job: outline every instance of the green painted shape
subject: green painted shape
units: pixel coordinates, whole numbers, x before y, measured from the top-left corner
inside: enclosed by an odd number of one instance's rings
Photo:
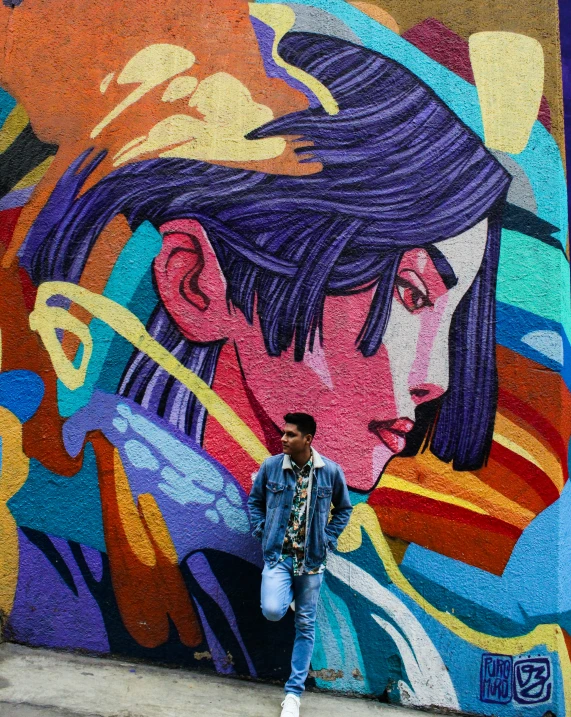
[[[132,344],[118,335],[114,334],[104,365],[96,384],[96,388],[109,393],[116,393],[126,366],[134,350]],[[149,269],[142,280],[127,308],[135,314],[144,325],[146,325],[158,301],[158,297],[153,284],[152,271]]]
[[[497,291],[498,300],[558,323],[562,325],[568,337],[571,337],[571,317],[567,309],[568,301],[562,301],[562,297],[568,297],[570,292],[570,283],[569,264],[562,252],[526,235],[510,230],[503,230],[501,244]]]
[[[16,105],[16,101],[11,95],[1,88],[0,89],[0,126],[3,125],[7,117],[15,106]]]
[[[162,238],[158,231],[148,222],[144,222],[133,234],[117,260],[104,291],[103,295],[123,306],[128,306],[143,321],[131,303],[143,281],[151,282],[151,289],[145,288],[145,296],[152,288],[152,280],[150,276],[150,268],[153,260],[159,252],[162,245]],[[72,391],[66,388],[62,383],[58,381],[58,405],[60,414],[65,417],[69,417],[88,403],[99,379],[104,374],[106,369],[111,370],[111,374],[103,379],[103,383],[116,386],[118,381],[117,372],[122,370],[133,348],[130,348],[126,358],[122,363],[114,351],[117,347],[117,340],[127,346],[126,341],[117,337],[112,328],[99,319],[94,319],[89,323],[94,343],[94,347],[84,386]],[[125,348],[119,353],[125,359]]]
[[[106,551],[103,529],[101,503],[96,462],[93,446],[88,443],[85,448],[83,466],[74,477],[64,477],[47,470],[38,461],[30,460],[30,472],[26,482],[19,492],[8,501],[8,506],[16,522],[20,526],[31,528],[53,536],[77,542],[104,552]]]
[[[103,295],[115,301],[123,306],[127,306],[135,294],[142,280],[147,273],[154,259],[160,251],[162,244],[162,237],[150,222],[146,221],[135,231],[118,258],[104,291]]]

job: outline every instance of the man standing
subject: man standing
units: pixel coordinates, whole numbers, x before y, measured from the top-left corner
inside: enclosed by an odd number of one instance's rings
[[[282,717],[298,717],[301,696],[309,670],[315,636],[315,624],[318,600],[328,551],[336,548],[338,537],[348,523],[352,508],[343,472],[339,465],[328,459],[321,457],[311,445],[316,431],[316,423],[313,417],[304,413],[289,413],[284,417],[285,425],[282,436],[283,456],[271,456],[261,466],[253,486],[248,503],[254,538],[261,539],[265,566],[262,574],[261,605],[264,616],[269,620],[278,621],[285,615],[290,604],[295,611],[296,636],[293,649],[291,675],[285,686],[285,698],[282,704]]]

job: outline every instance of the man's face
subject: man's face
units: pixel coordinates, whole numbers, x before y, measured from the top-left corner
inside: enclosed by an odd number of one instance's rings
[[[303,434],[295,424],[286,423],[283,430],[281,441],[284,455],[295,456],[303,454],[306,448],[310,446],[312,438],[311,434]]]

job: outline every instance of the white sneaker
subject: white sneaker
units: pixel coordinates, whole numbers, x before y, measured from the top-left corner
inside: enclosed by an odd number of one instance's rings
[[[295,600],[293,600],[290,604],[290,609],[295,612],[296,607],[295,602]]]
[[[281,717],[299,717],[300,702],[300,698],[292,693],[287,693],[284,700],[281,704],[282,708]]]

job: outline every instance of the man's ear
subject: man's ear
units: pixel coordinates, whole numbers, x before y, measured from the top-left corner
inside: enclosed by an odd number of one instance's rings
[[[166,309],[182,333],[189,339],[199,342],[209,342],[228,338],[232,331],[232,326],[236,324],[236,317],[229,314],[226,299],[226,283],[214,251],[202,226],[197,220],[191,219],[171,221],[162,225],[159,230],[163,237],[162,249],[154,261],[154,272],[157,289]]]

